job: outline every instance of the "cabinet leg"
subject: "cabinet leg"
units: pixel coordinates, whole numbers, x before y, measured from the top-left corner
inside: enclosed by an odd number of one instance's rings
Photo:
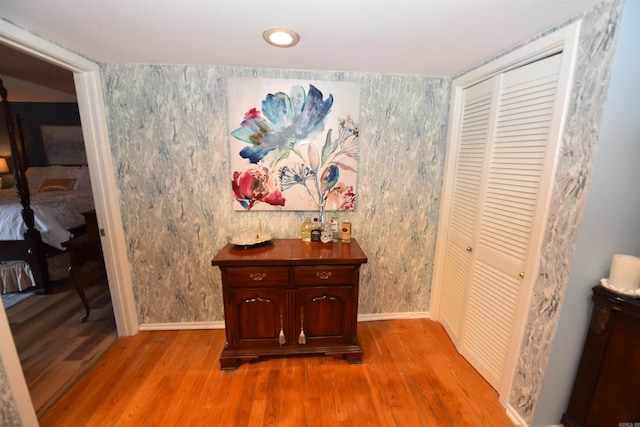
[[[257,355],[245,355],[241,356],[231,355],[226,355],[222,354],[219,360],[220,362],[220,370],[232,370],[237,368],[240,364],[258,359],[261,356]]]
[[[220,360],[220,369],[223,370],[235,370],[239,362],[240,361],[236,358],[225,358],[221,357]]]
[[[361,352],[359,353],[351,353],[346,355],[346,359],[348,363],[353,364],[357,364],[362,363],[363,353]]]
[[[334,352],[325,352],[324,354],[327,356],[331,356],[335,358],[344,359],[350,364],[355,364],[362,363],[363,353],[360,349],[360,351],[356,351]]]

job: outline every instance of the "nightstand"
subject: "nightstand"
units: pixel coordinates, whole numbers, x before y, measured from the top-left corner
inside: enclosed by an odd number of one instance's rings
[[[82,318],[83,323],[87,321],[90,313],[90,305],[80,281],[81,276],[80,271],[86,262],[91,261],[97,261],[104,264],[95,211],[95,210],[84,212],[87,234],[81,235],[63,243],[62,246],[66,248],[70,259],[70,266],[69,271],[70,279],[81,299],[85,309],[85,314]]]

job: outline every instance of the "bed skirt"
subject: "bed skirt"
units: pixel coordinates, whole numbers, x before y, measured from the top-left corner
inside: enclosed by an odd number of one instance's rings
[[[28,289],[33,287],[35,282],[29,264],[24,261],[2,261],[0,264],[0,282],[2,285],[2,294],[21,291]],[[50,280],[55,281],[60,280],[68,276],[68,270],[70,264],[68,254],[66,252],[53,256],[47,258]]]
[[[2,294],[20,291],[34,287],[34,281],[30,267],[28,263],[24,261],[4,261],[0,263],[0,281],[2,284]]]

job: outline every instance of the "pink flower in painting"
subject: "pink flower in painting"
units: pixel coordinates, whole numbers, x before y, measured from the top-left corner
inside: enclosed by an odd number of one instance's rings
[[[234,171],[232,186],[235,199],[246,209],[249,210],[258,202],[263,202],[272,205],[285,206],[285,199],[280,191],[276,182],[268,168],[264,167],[252,167],[243,172]]]
[[[355,210],[355,201],[356,197],[352,186],[347,186],[342,182],[340,182],[330,190],[326,198],[326,208],[332,210]]]

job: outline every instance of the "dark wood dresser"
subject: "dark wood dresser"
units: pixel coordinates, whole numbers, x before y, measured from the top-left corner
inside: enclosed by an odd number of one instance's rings
[[[562,424],[569,427],[582,426],[590,427],[640,425],[640,300],[627,297],[611,292],[601,286],[595,286],[593,290],[594,307],[590,324],[576,378],[567,411],[562,418]]]
[[[343,357],[350,363],[357,363],[362,361],[362,350],[357,337],[357,320],[360,265],[367,262],[367,257],[354,239],[349,243],[306,243],[296,239],[277,239],[265,246],[245,249],[228,244],[213,258],[212,265],[220,268],[222,279],[226,333],[226,343],[220,358],[221,369],[234,369],[238,363],[263,356],[321,354]]]

